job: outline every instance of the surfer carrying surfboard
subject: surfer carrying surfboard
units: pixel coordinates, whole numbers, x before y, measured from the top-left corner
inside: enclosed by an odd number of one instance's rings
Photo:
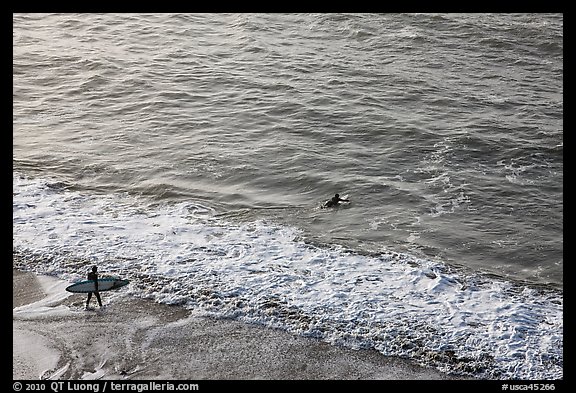
[[[95,283],[95,291],[93,292],[88,292],[88,296],[86,304],[86,309],[90,308],[89,307],[89,304],[92,297],[92,293],[94,293],[95,294],[100,307],[101,308],[102,308],[102,304],[98,289],[98,279],[97,266],[93,266],[92,271],[88,273],[87,278],[89,280],[93,280]]]
[[[339,194],[335,194],[335,196],[333,197],[324,204],[324,207],[333,207],[338,205],[340,201],[341,202],[349,202],[349,200],[340,198]]]

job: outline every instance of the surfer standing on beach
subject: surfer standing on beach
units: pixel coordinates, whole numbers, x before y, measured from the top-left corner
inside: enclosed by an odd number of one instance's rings
[[[94,293],[95,294],[100,307],[101,308],[102,308],[102,304],[98,289],[98,279],[97,266],[93,266],[92,271],[88,273],[87,278],[89,280],[94,280],[95,284],[95,291],[93,292],[88,292],[88,296],[86,304],[86,309],[90,308],[89,307],[89,304],[92,297],[92,293]]]

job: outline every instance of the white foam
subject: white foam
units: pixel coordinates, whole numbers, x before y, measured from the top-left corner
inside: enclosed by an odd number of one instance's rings
[[[72,314],[69,308],[60,303],[70,295],[70,293],[65,291],[65,289],[69,284],[54,277],[43,276],[41,275],[36,277],[37,278],[46,296],[35,302],[20,306],[13,309],[13,317],[21,319],[41,318],[49,316],[68,316]]]
[[[356,347],[372,347],[387,355],[407,356],[447,371],[469,371],[483,377],[544,379],[562,378],[562,295],[522,287],[503,281],[455,273],[440,263],[404,254],[386,253],[378,257],[359,255],[337,247],[318,247],[304,243],[298,230],[259,221],[240,225],[232,224],[217,218],[212,210],[192,203],[183,203],[146,207],[143,201],[127,196],[92,196],[51,189],[42,181],[16,177],[14,181],[14,250],[36,258],[27,258],[27,267],[71,280],[83,277],[91,264],[98,264],[102,273],[115,273],[132,280],[126,291],[136,296],[146,296],[165,303],[185,305],[199,314],[230,317],[285,329],[299,334],[316,336],[330,342]]]

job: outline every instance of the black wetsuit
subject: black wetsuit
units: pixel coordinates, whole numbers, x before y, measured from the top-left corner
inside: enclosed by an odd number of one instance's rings
[[[325,207],[330,207],[337,206],[341,201],[344,202],[349,202],[349,200],[340,198],[338,194],[336,194],[332,199],[326,202],[324,206]]]
[[[89,292],[86,304],[86,308],[88,308],[91,298],[93,293],[95,294],[100,307],[102,307],[102,304],[100,296],[98,290],[98,275],[97,273],[92,271],[93,272],[89,272],[87,276],[88,280],[94,280],[95,282],[96,291],[95,292]]]

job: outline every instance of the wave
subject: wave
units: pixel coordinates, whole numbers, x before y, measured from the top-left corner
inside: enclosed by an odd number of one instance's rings
[[[72,280],[82,279],[92,265],[97,264],[102,273],[120,275],[132,280],[131,295],[150,298],[162,303],[181,305],[199,314],[240,320],[286,330],[300,335],[316,337],[331,343],[356,348],[372,348],[384,354],[410,358],[423,365],[435,367],[442,371],[497,379],[558,379],[563,377],[563,294],[556,289],[521,285],[485,275],[458,272],[439,261],[420,258],[406,253],[388,252],[364,255],[337,245],[318,245],[307,243],[298,229],[261,220],[234,222],[210,207],[194,202],[151,203],[127,194],[91,194],[72,190],[70,184],[51,179],[28,178],[15,173],[13,183],[13,267]]]

